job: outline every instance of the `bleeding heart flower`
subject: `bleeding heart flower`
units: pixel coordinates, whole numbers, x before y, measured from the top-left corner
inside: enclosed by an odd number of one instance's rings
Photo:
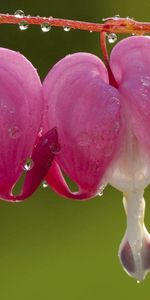
[[[130,37],[118,43],[112,51],[110,59],[110,65],[111,75],[107,70],[105,66],[99,58],[91,54],[84,53],[80,53],[69,55],[56,64],[49,73],[46,78],[43,85],[45,102],[49,103],[47,115],[48,128],[57,127],[59,140],[61,146],[61,150],[49,171],[46,177],[47,182],[52,186],[54,190],[65,197],[77,199],[88,199],[102,192],[102,190],[108,183],[124,193],[123,201],[127,217],[127,229],[119,251],[120,260],[127,272],[138,280],[143,280],[150,267],[150,237],[144,225],[144,214],[145,204],[143,196],[145,187],[150,183],[150,37]],[[61,173],[61,169],[78,185],[79,191],[74,194],[70,191]],[[109,79],[113,75],[117,86],[112,86]]]
[[[55,155],[50,147],[55,144],[55,148],[58,148],[57,133],[55,128],[47,132],[42,136],[40,138],[40,129],[42,125],[42,120],[44,109],[44,105],[42,91],[42,86],[40,80],[36,71],[29,61],[19,53],[6,49],[0,48],[0,198],[11,201],[22,200],[34,192],[37,187],[46,174]],[[20,195],[16,196],[12,193],[15,184],[23,172],[24,168],[27,172],[23,188]]]

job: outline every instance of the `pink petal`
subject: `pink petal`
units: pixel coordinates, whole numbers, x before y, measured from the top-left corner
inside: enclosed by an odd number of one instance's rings
[[[57,161],[53,161],[52,165],[49,170],[45,177],[46,181],[53,189],[56,192],[62,196],[68,198],[73,199],[86,200],[92,197],[93,196],[89,193],[80,192],[72,192],[69,188],[64,178],[59,166],[56,162]]]
[[[50,128],[57,126],[59,141],[61,150],[56,159],[61,168],[74,180],[79,187],[80,193],[93,196],[97,193],[105,173],[108,167],[114,158],[118,147],[118,140],[120,125],[120,107],[119,94],[115,88],[111,87],[108,83],[108,76],[106,68],[99,58],[93,55],[85,53],[78,53],[66,57],[56,64],[48,74],[43,84],[45,101],[48,103],[48,119]]]
[[[145,149],[150,155],[150,133],[149,135],[150,127],[150,38],[145,36],[139,37],[131,37],[123,40],[114,47],[111,54],[110,63],[111,68],[117,81],[119,85],[119,91],[122,96],[122,104],[123,112],[127,129],[129,132],[129,126],[132,127],[133,133],[137,139],[141,148]]]
[[[12,200],[12,201],[21,200],[21,201],[25,199],[35,192],[35,191],[39,185],[46,175],[48,171],[51,166],[53,160],[58,151],[60,151],[60,148],[58,144],[58,137],[57,133],[56,128],[53,128],[45,134],[39,139],[38,144],[36,144],[33,150],[32,156],[33,166],[30,170],[27,171],[22,190],[20,194],[16,196],[11,194],[7,194],[7,193],[3,194],[3,199]]]
[[[0,116],[1,114],[0,123],[0,195],[3,199],[3,194],[7,193],[7,194],[11,193],[12,188],[21,174],[24,161],[31,156],[33,148],[39,129],[42,117],[43,105],[41,83],[36,71],[29,61],[23,56],[17,52],[1,48],[0,49]]]

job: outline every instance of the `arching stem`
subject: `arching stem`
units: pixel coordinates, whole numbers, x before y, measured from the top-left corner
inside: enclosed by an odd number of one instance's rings
[[[129,18],[121,18],[115,17],[104,19],[104,24],[95,23],[89,22],[78,21],[65,19],[49,17],[42,17],[36,16],[38,17],[30,16],[21,16],[19,17],[14,15],[4,14],[0,13],[0,24],[18,24],[23,21],[27,22],[28,24],[37,25],[41,25],[45,23],[49,24],[50,26],[61,27],[69,27],[73,29],[76,29],[97,32],[107,32],[111,33],[116,32],[114,33],[133,34],[131,33],[140,34],[146,34],[150,33],[150,23],[146,22],[139,22]]]
[[[107,49],[106,38],[106,32],[101,32],[100,35],[100,44],[102,51],[106,67],[108,71],[109,79],[109,81],[110,85],[111,85],[117,88],[118,86],[118,85],[113,74],[109,64],[109,57]]]

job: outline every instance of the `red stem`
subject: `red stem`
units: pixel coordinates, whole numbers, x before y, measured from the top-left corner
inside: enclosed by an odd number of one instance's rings
[[[107,70],[108,70],[109,80],[110,85],[114,86],[116,89],[118,86],[117,82],[110,67],[109,61],[109,57],[107,49],[106,38],[106,32],[101,32],[100,37],[100,43],[104,59]]]
[[[105,23],[103,24],[87,22],[70,20],[57,18],[49,17],[35,17],[29,16],[17,17],[14,15],[4,14],[0,14],[0,24],[18,24],[23,21],[25,21],[29,24],[36,25],[41,25],[44,23],[48,23],[50,26],[63,27],[67,26],[73,29],[77,29],[89,31],[102,32],[110,32],[129,34],[133,33],[137,34],[141,34],[150,33],[150,23],[146,22],[140,22],[133,20],[129,18],[120,18],[116,17],[112,18],[108,18],[103,20]]]

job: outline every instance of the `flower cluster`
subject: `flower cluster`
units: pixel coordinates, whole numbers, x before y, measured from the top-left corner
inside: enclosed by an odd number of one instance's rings
[[[42,84],[36,71],[29,61],[19,53],[4,48],[0,48],[0,174],[0,198],[10,201],[23,200],[33,193],[44,178],[57,193],[67,198],[83,200],[91,198],[101,193],[105,186],[109,184],[123,192],[123,201],[127,217],[127,229],[119,251],[120,260],[127,272],[138,280],[143,280],[150,267],[150,240],[149,235],[144,225],[144,211],[145,207],[143,195],[145,187],[150,183],[150,49],[150,38],[141,36],[127,38],[118,43],[113,49],[110,57],[109,70],[98,57],[87,53],[78,53],[66,56],[51,69]],[[20,196],[13,195],[13,189],[25,168],[26,176]],[[78,192],[71,192],[62,174],[62,169],[78,186]],[[112,75],[116,83],[114,87],[110,79]]]

